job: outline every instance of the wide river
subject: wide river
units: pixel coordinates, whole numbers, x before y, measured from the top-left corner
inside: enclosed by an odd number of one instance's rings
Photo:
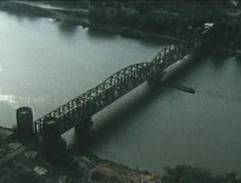
[[[142,85],[93,117],[98,134],[98,140],[88,148],[90,152],[102,157],[125,164],[133,168],[145,169],[158,174],[163,174],[163,166],[173,166],[181,164],[186,164],[206,168],[215,173],[223,173],[233,171],[241,172],[241,86],[240,82],[241,74],[241,62],[232,57],[225,58],[220,56],[219,60],[210,57],[185,70],[176,83],[196,89],[196,94],[191,94],[169,87],[151,87],[147,84]],[[11,127],[16,124],[15,113],[16,108],[25,104],[33,108],[35,119],[91,88],[102,81],[107,77],[122,68],[131,64],[151,60],[162,46],[153,43],[124,38],[113,35],[94,33],[80,27],[68,27],[57,22],[52,22],[45,18],[32,19],[0,12],[0,124]]]

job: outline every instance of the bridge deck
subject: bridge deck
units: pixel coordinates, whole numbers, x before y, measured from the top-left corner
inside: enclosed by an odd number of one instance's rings
[[[65,132],[79,123],[88,117],[93,115],[133,89],[144,82],[153,78],[162,72],[164,69],[194,50],[200,46],[202,42],[201,38],[195,37],[197,38],[187,43],[183,43],[168,45],[163,48],[151,62],[147,62],[143,63],[135,64],[122,69],[109,77],[104,81],[95,87],[87,91],[63,105],[44,116],[39,119],[35,121],[35,129],[38,133],[42,133],[43,125],[45,119],[52,117],[58,120],[59,127],[58,127],[60,135]]]

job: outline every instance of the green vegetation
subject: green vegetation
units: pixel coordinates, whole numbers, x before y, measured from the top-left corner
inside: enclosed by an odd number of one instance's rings
[[[229,2],[221,2],[217,3],[210,1],[177,1],[173,2],[162,0],[164,1],[104,1],[91,1],[89,17],[91,24],[107,25],[111,27],[117,27],[118,31],[117,32],[126,37],[141,38],[146,38],[146,32],[150,33],[154,35],[154,40],[160,35],[172,36],[183,39],[189,38],[191,31],[207,22],[219,22],[219,30],[216,32],[214,37],[220,37],[212,42],[218,46],[227,47],[234,49],[241,49],[241,23],[240,16],[234,16],[240,12],[241,2],[236,6]]]
[[[171,3],[167,1],[135,1],[137,2],[114,1],[102,3],[98,1],[91,3],[89,15],[90,22],[97,23],[107,24],[115,26],[117,25],[121,27],[129,27],[134,29],[138,29],[142,31],[155,33],[160,34],[171,35],[175,34],[178,35],[185,32],[190,28],[197,26],[205,22],[209,21],[213,21],[219,14],[218,12],[212,9],[208,3],[205,3],[196,1],[188,2],[176,1],[175,3]]]

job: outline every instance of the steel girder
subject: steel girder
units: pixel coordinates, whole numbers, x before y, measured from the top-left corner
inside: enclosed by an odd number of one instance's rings
[[[60,135],[65,132],[79,123],[84,123],[87,118],[93,115],[133,89],[144,82],[154,77],[160,73],[167,67],[174,63],[178,60],[182,58],[193,50],[198,48],[202,44],[202,39],[198,37],[187,43],[172,44],[163,47],[163,48],[151,62],[140,63],[128,66],[120,70],[95,87],[87,91],[63,105],[47,114],[35,121],[35,129],[36,133],[42,133],[44,120],[48,118],[55,118],[58,122],[59,126],[58,127]]]

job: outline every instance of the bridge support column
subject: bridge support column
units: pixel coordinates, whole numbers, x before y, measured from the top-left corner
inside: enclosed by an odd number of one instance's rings
[[[33,139],[33,116],[32,109],[29,107],[21,107],[16,110],[17,125],[17,135],[20,140],[24,142]]]
[[[84,147],[82,146],[88,145],[88,143],[91,137],[92,133],[91,134],[91,129],[93,126],[93,121],[91,117],[89,117],[91,116],[87,117],[81,120],[81,122],[77,123],[79,124],[75,126],[75,139],[78,145],[79,146]]]
[[[67,147],[66,143],[62,138],[58,131],[58,124],[56,119],[54,118],[46,118],[43,124],[43,134],[42,138],[43,138],[42,146],[42,150],[43,154],[49,162],[53,163],[54,164],[63,164],[66,162],[68,153],[67,152]]]

